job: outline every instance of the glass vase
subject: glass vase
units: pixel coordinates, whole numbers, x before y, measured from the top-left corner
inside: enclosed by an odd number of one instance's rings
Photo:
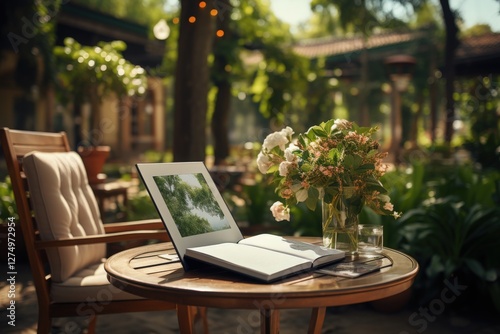
[[[345,205],[343,200],[335,202],[322,202],[322,223],[323,243],[325,247],[341,250],[346,252],[346,256],[358,256],[358,231],[359,218],[354,208]]]

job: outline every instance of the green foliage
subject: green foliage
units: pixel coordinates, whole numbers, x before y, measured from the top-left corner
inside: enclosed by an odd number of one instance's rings
[[[460,283],[468,285],[467,294],[473,298],[460,298],[473,305],[473,299],[486,300],[496,303],[499,299],[500,288],[497,276],[500,272],[499,262],[496,255],[495,245],[500,239],[500,188],[500,171],[476,169],[473,164],[452,165],[414,160],[410,168],[395,170],[385,174],[382,181],[388,190],[394,205],[404,213],[398,221],[375,215],[367,210],[362,211],[360,222],[382,223],[384,227],[384,246],[405,251],[417,259],[422,268],[414,287],[421,298],[417,301],[422,305],[438,295],[443,288],[443,280],[458,277]],[[495,305],[496,309],[500,311],[500,305]]]
[[[274,193],[273,189],[267,184],[263,182],[259,182],[252,185],[247,185],[243,186],[242,198],[245,203],[245,217],[249,225],[256,225],[268,222],[272,222],[273,218],[269,209],[273,202],[277,200],[277,197]]]
[[[13,190],[11,182],[10,177],[7,176],[4,181],[5,182],[0,182],[0,220],[4,221],[5,220],[11,217],[18,218],[17,209],[14,197]]]
[[[146,93],[147,83],[145,70],[139,66],[133,65],[123,57],[122,52],[126,49],[126,45],[123,41],[100,42],[95,46],[83,46],[71,38],[66,38],[64,42],[64,46],[58,46],[54,48],[54,52],[59,68],[59,76],[61,87],[69,93],[71,98],[82,102],[86,97],[87,101],[91,99],[91,94],[95,92],[99,98],[111,92],[115,92],[119,95],[140,95]]]
[[[500,103],[499,91],[497,83],[499,78],[491,76],[462,81],[462,94],[457,94],[458,100],[456,103],[460,111],[462,117],[469,120],[470,128],[470,133],[466,137],[466,141],[464,147],[469,150],[473,158],[476,162],[480,163],[483,168],[489,168],[500,169],[500,118],[497,113]]]
[[[405,22],[400,18],[396,16],[392,6],[387,4],[387,1],[373,0],[358,1],[354,2],[350,0],[313,0],[310,5],[314,11],[324,11],[333,6],[337,9],[339,22],[344,31],[349,32],[360,32],[366,35],[370,35],[371,31],[378,27],[391,28],[396,28],[404,26]],[[399,0],[398,2],[402,5],[409,11],[417,9],[421,6],[421,1],[417,0]]]
[[[109,0],[105,1],[97,0],[71,0],[75,3],[122,19],[139,23],[152,25],[160,19],[165,12],[165,7],[168,1],[166,0],[125,1],[119,0]]]
[[[136,195],[129,199],[128,203],[127,214],[127,218],[132,221],[136,220],[149,219],[158,219],[159,217],[158,213],[147,191],[143,190]]]
[[[66,38],[63,46],[54,47],[54,52],[58,66],[59,92],[61,101],[68,103],[73,102],[74,114],[80,116],[82,103],[89,102],[91,106],[90,129],[84,139],[92,146],[99,145],[99,136],[94,133],[102,128],[101,118],[101,99],[112,92],[120,97],[124,95],[132,96],[146,94],[147,82],[146,72],[142,67],[133,65],[122,56],[122,52],[126,49],[126,45],[123,41],[99,42],[97,46],[83,46],[72,38]],[[76,129],[77,145],[83,145],[80,141],[81,132]]]
[[[416,258],[422,267],[422,271],[414,287],[419,291],[421,302],[427,302],[438,295],[442,289],[442,282],[451,277],[457,277],[460,284],[467,286],[469,296],[476,300],[484,300],[491,297],[491,303],[499,300],[500,274],[500,258],[496,255],[498,251],[498,242],[500,238],[500,210],[496,208],[486,208],[477,203],[471,207],[451,196],[442,198],[433,203],[408,211],[398,222],[404,226],[401,231],[404,237],[403,250]],[[480,298],[477,294],[481,294],[485,298]],[[497,311],[500,311],[497,304]]]
[[[307,61],[294,54],[289,46],[293,40],[288,26],[279,20],[271,11],[268,3],[261,0],[241,0],[230,2],[233,6],[229,26],[229,30],[223,37],[216,40],[214,46],[214,56],[223,57],[225,62],[223,67],[218,66],[214,67],[212,73],[212,79],[215,83],[224,78],[231,82],[238,80],[245,83],[237,91],[247,93],[263,115],[267,118],[277,118],[283,121],[284,114],[289,107],[291,99],[297,91],[303,91],[306,73]],[[243,60],[255,55],[255,51],[264,58],[256,65],[245,63]]]

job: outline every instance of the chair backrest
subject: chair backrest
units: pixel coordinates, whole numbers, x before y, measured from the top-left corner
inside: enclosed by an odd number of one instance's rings
[[[27,153],[23,160],[24,171],[26,175],[30,192],[30,200],[39,230],[40,239],[46,241],[105,234],[95,196],[89,184],[86,171],[81,158],[76,152],[35,152]],[[100,262],[106,255],[106,247],[104,243],[88,245],[75,245],[63,247],[55,247],[47,249],[47,253],[51,270],[52,280],[62,282],[89,265]]]
[[[49,303],[50,299],[49,290],[49,282],[51,278],[50,272],[46,272],[47,264],[47,254],[36,246],[37,241],[42,239],[43,235],[47,235],[46,231],[42,232],[39,228],[37,218],[32,215],[33,209],[31,201],[29,200],[30,192],[29,184],[26,178],[24,164],[24,157],[31,152],[46,152],[64,154],[61,152],[70,152],[69,144],[65,132],[55,133],[13,130],[4,128],[0,130],[0,138],[13,189],[19,217],[21,230],[24,239],[38,298]],[[62,279],[70,272],[74,270],[74,268],[58,276],[57,279]],[[37,156],[29,155],[33,158]]]

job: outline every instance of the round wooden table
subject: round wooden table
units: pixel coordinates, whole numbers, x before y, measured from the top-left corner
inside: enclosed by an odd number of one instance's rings
[[[301,274],[270,284],[259,283],[243,276],[212,266],[206,266],[185,272],[179,261],[170,261],[158,255],[176,253],[171,243],[161,243],[134,248],[115,254],[108,259],[105,265],[109,281],[122,290],[147,298],[164,300],[178,304],[178,316],[181,333],[191,333],[193,329],[192,321],[193,307],[212,307],[234,309],[256,309],[260,311],[262,333],[279,333],[279,309],[312,308],[312,313],[309,329],[309,333],[320,333],[323,323],[327,307],[353,304],[377,300],[397,294],[411,287],[419,268],[418,263],[411,257],[395,250],[385,249],[383,253],[393,261],[393,265],[376,272],[353,279],[337,277],[313,272]],[[301,241],[319,243],[320,238],[300,237]]]

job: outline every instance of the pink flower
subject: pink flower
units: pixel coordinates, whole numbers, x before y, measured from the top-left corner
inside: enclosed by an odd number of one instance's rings
[[[281,221],[285,220],[289,221],[290,219],[290,215],[289,208],[284,205],[284,204],[278,201],[271,206],[270,210],[272,214],[276,221]]]
[[[394,210],[393,204],[389,202],[386,202],[383,207],[385,210],[392,211]]]

